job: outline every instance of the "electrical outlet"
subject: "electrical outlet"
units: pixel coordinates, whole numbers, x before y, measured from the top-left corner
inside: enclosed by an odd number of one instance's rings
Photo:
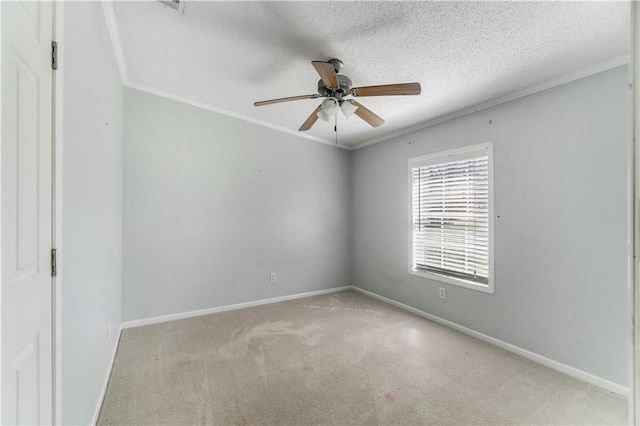
[[[275,272],[271,272],[270,275],[270,282],[272,283],[276,282],[277,276]]]
[[[439,297],[444,300],[446,297],[446,289],[441,287],[440,289],[439,287]]]

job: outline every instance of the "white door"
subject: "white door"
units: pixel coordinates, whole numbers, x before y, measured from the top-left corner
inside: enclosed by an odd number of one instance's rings
[[[52,423],[52,281],[50,269],[50,255],[52,236],[52,84],[51,47],[53,19],[51,2],[11,2],[1,1],[1,77],[1,199],[1,256],[0,306],[1,324],[1,424],[31,424]]]

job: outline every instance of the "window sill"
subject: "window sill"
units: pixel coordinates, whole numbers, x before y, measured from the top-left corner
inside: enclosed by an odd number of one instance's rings
[[[479,284],[474,282],[439,274],[428,272],[416,271],[412,269],[409,269],[409,274],[432,280],[449,284],[485,293],[489,294],[493,294],[495,293],[492,279],[490,279],[488,285]]]

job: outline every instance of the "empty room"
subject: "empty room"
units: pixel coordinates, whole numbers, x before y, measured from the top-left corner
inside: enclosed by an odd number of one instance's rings
[[[1,423],[6,424],[186,425],[271,424],[452,424],[639,424],[636,308],[640,305],[634,253],[638,248],[638,80],[639,8],[634,2],[276,1],[106,1],[2,2],[1,278]]]

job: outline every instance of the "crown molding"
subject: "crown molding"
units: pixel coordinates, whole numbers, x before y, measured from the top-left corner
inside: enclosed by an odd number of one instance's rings
[[[234,118],[265,127],[302,138],[340,148],[349,150],[349,147],[336,143],[330,140],[302,133],[297,130],[291,129],[241,114],[203,102],[192,99],[192,98],[161,89],[157,89],[131,81],[124,85],[130,88],[148,93],[175,101]]]
[[[129,82],[128,77],[125,59],[118,25],[112,0],[102,0],[103,10],[108,31],[111,39],[115,57],[121,78],[122,84],[125,85]]]
[[[128,75],[125,58],[113,3],[113,0],[102,0],[102,4],[106,23],[111,39],[114,52],[121,78],[123,86],[145,92],[207,110],[282,132],[313,141],[322,143],[348,150],[350,148],[346,146],[327,139],[301,133],[296,130],[277,125],[241,114],[184,96],[173,93],[169,91],[150,87],[131,80]]]
[[[624,55],[558,77],[484,102],[479,104],[452,112],[400,130],[395,132],[354,145],[351,149],[356,150],[371,145],[405,135],[483,110],[518,99],[526,96],[552,88],[577,80],[624,65],[629,64],[629,55]]]
[[[313,141],[322,143],[348,150],[354,150],[402,136],[505,103],[595,74],[624,65],[629,64],[629,55],[623,55],[558,77],[481,103],[430,119],[421,123],[350,146],[337,143],[331,140],[302,133],[298,131],[241,114],[165,90],[153,88],[130,80],[128,76],[125,58],[112,0],[102,0],[106,23],[111,39],[123,86],[142,91],[238,119]]]

